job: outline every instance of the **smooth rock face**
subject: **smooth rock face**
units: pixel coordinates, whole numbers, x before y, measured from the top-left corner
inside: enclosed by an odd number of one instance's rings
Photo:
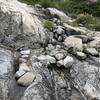
[[[66,38],[64,42],[64,45],[68,47],[69,49],[72,48],[74,49],[72,50],[83,51],[83,47],[82,40],[78,38],[72,37],[74,36],[70,36]]]
[[[88,54],[92,55],[93,56],[99,56],[99,55],[98,51],[94,48],[86,48],[85,52]]]
[[[0,100],[10,100],[10,97],[8,96],[9,90],[10,82],[13,77],[14,71],[13,64],[14,66],[14,60],[12,52],[8,50],[2,49],[0,47]]]
[[[1,13],[0,18],[1,19],[0,22],[0,39],[2,43],[3,44],[7,46],[13,47],[17,49],[18,48],[20,48],[24,46],[24,47],[37,48],[39,45],[39,43],[45,43],[46,39],[46,36],[43,28],[41,22],[36,15],[37,15],[37,14],[34,8],[27,5],[19,2],[16,0],[11,0],[13,1],[9,0],[0,0],[0,8],[1,6],[0,13]],[[33,43],[36,43],[37,41],[37,45]]]
[[[34,81],[35,77],[36,76],[32,73],[30,72],[28,72],[25,74],[17,80],[17,83],[22,86],[28,86]]]
[[[74,63],[74,59],[70,56],[67,56],[64,60],[64,66],[65,68],[69,68],[72,67],[73,63]]]
[[[38,60],[47,62],[47,64],[55,64],[56,63],[56,59],[54,57],[47,55],[42,55],[38,57]]]
[[[66,33],[65,31],[66,29],[65,28],[61,26],[59,26],[55,27],[55,29],[53,31],[53,33],[55,33],[59,35],[62,35]]]

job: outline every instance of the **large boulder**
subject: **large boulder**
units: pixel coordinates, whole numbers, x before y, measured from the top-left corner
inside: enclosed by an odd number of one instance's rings
[[[68,49],[72,48],[73,50],[71,51],[77,51],[75,50],[79,51],[83,51],[83,47],[82,40],[80,38],[72,37],[74,36],[70,36],[65,39],[64,44]]]
[[[38,18],[38,15],[35,10],[34,7],[31,7],[23,3],[21,3],[16,0],[0,0],[0,42],[5,45],[8,46],[13,47],[17,49],[21,48],[19,47],[24,47],[37,48],[41,45],[38,44],[44,44],[46,40],[46,36],[44,32],[44,28],[42,26],[41,22]]]
[[[14,65],[14,60],[12,52],[8,50],[2,49],[0,47],[0,100],[10,100],[10,97],[8,95],[9,91],[10,81],[12,80],[14,72],[13,63]]]

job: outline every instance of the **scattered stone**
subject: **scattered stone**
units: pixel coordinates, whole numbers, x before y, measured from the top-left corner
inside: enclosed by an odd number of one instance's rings
[[[58,61],[57,62],[57,66],[59,67],[64,66],[64,61],[62,60]]]
[[[20,52],[21,54],[25,55],[29,55],[31,51],[29,50],[24,50]]]
[[[48,50],[52,50],[56,48],[51,44],[48,44]]]
[[[89,47],[91,47],[95,48],[100,49],[100,36],[93,37],[94,40],[89,43],[88,44]],[[100,34],[99,32],[98,34]]]
[[[38,57],[38,60],[47,62],[49,64],[55,64],[56,63],[56,59],[54,57],[47,55],[42,55]]]
[[[81,40],[83,41],[81,42],[86,43],[90,41],[90,38],[88,36],[84,35],[73,35],[77,38],[83,39]]]
[[[98,51],[94,48],[86,48],[84,51],[84,52],[93,56],[99,56],[99,55]]]
[[[23,55],[20,57],[24,58],[28,58],[30,56],[28,55]]]
[[[62,42],[63,41],[63,37],[61,36],[59,36],[58,39],[59,42]]]
[[[87,59],[86,58],[86,54],[82,52],[76,52],[76,56],[81,60]]]
[[[64,66],[65,68],[69,68],[73,65],[74,61],[74,60],[71,56],[67,56],[64,60]]]
[[[17,83],[22,86],[26,86],[25,87],[30,85],[35,79],[36,76],[31,72],[28,72],[25,74],[17,80]]]
[[[66,33],[65,30],[66,30],[65,27],[61,26],[58,26],[54,28],[53,33],[55,33],[59,35],[65,34]]]
[[[40,61],[42,61],[46,60],[46,55],[42,55],[38,57],[39,62]]]
[[[56,49],[59,49],[57,50],[61,49],[61,45],[56,45]]]
[[[17,79],[24,75],[26,72],[24,70],[20,70],[16,72],[15,75],[15,79]]]
[[[72,36],[70,36],[66,38],[64,42],[64,45],[67,46],[68,49],[73,48],[73,51],[77,50],[78,51],[83,51],[83,48],[82,39],[76,38]]]
[[[65,56],[63,53],[57,53],[55,56],[56,59],[59,60],[63,59]]]
[[[51,64],[55,64],[56,63],[56,59],[54,57],[47,55],[46,56],[47,62],[49,62]]]
[[[25,71],[30,71],[30,69],[27,65],[27,64],[23,62],[23,64],[22,62],[19,66],[19,72],[20,70]]]

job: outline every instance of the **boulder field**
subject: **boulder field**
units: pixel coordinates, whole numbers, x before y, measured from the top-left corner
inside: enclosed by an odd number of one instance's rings
[[[54,8],[44,8],[39,5],[32,6],[22,3],[21,3],[16,0],[0,0],[0,100],[100,100],[100,32],[90,30],[84,27],[74,27],[69,24],[75,20],[69,17],[64,13]],[[54,23],[54,26],[50,29],[46,29],[43,25],[43,20],[48,20]]]

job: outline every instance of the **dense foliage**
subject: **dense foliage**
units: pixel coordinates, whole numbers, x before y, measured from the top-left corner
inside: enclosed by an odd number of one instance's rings
[[[100,22],[99,24],[100,20],[100,0],[95,1],[97,2],[91,2],[95,0],[20,0],[18,1],[25,2],[28,4],[34,5],[35,4],[40,4],[45,8],[50,7],[54,7],[63,11],[70,16],[74,18],[76,18],[76,23],[78,24],[82,23],[83,24],[87,27],[88,25],[88,27],[92,26],[94,28],[100,29]],[[47,21],[44,26],[49,26]],[[80,16],[80,15],[84,15],[85,16]]]
[[[90,2],[90,0],[20,0],[18,1],[26,2],[26,3],[34,5],[34,4],[38,3],[42,5],[44,7],[55,7],[62,10],[67,13],[69,12],[69,13],[73,14],[86,13],[94,15],[94,16],[98,16],[99,18],[100,14],[100,0],[99,0],[95,2]]]

